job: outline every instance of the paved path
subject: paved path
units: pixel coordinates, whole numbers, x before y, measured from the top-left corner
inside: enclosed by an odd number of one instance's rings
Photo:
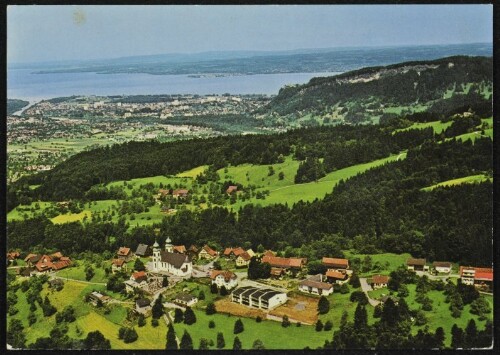
[[[380,301],[370,298],[368,291],[372,291],[373,290],[371,286],[368,284],[367,279],[368,278],[359,278],[362,290],[366,295],[370,304],[374,307],[380,304]]]

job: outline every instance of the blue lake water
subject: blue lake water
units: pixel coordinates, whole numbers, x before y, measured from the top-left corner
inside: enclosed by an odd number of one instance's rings
[[[49,98],[76,95],[109,95],[160,94],[222,94],[226,93],[237,94],[277,94],[280,88],[288,84],[300,84],[308,82],[312,77],[329,76],[339,73],[298,73],[243,75],[239,76],[193,78],[186,75],[117,74],[73,73],[34,74],[32,69],[9,69],[7,75],[7,97],[13,99],[24,99],[31,102]]]

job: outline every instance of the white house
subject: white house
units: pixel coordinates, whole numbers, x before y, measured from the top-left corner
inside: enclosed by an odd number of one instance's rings
[[[322,275],[318,274],[300,282],[298,287],[300,291],[307,293],[319,295],[329,295],[333,293],[333,285],[326,282],[322,282]]]
[[[198,298],[190,294],[184,293],[179,293],[176,297],[174,301],[174,303],[176,303],[180,305],[190,307],[198,302]]]
[[[251,286],[247,286],[236,289],[232,292],[231,296],[231,300],[234,302],[245,305],[251,307],[268,310],[272,309],[287,302],[287,297],[286,293],[266,288],[260,288]]]
[[[136,300],[136,306],[135,310],[139,313],[144,314],[151,310],[151,304],[150,300],[143,298]]]
[[[219,289],[223,286],[228,290],[235,288],[238,284],[237,277],[233,272],[226,270],[228,271],[216,270],[212,270],[210,278],[211,278],[212,282],[212,284],[216,284]]]
[[[371,286],[372,284],[373,289],[377,289],[387,287],[388,285],[389,278],[388,276],[380,275],[376,275],[372,277]]]
[[[158,272],[163,272],[171,274],[176,276],[183,277],[191,277],[192,273],[192,263],[191,258],[187,255],[174,252],[171,242],[170,238],[167,238],[164,251],[161,250],[157,241],[153,246],[153,271]]]
[[[434,263],[433,261],[433,266],[437,273],[444,273],[449,274],[451,271],[452,267],[452,263],[448,262],[441,262],[435,261]]]
[[[242,253],[236,258],[236,267],[245,267],[249,265],[250,261],[252,256],[247,252],[249,251],[246,251]]]

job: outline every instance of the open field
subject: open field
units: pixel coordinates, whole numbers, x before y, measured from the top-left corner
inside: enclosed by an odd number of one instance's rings
[[[427,122],[419,123],[421,122],[414,123],[410,126],[406,128],[400,129],[395,130],[393,133],[415,129],[422,129],[430,127],[434,129],[434,133],[439,134],[444,130],[449,127],[452,123],[452,121],[445,122],[437,121],[433,121],[431,122]]]
[[[291,319],[299,321],[303,324],[307,324],[312,325],[318,320],[317,305],[318,305],[319,297],[309,297],[304,295],[297,292],[297,293],[289,295],[288,300],[285,305],[280,306],[270,311],[269,314],[280,317],[287,315]]]
[[[421,190],[426,191],[431,191],[436,188],[441,187],[447,187],[454,186],[462,184],[469,184],[478,183],[482,182],[489,181],[493,182],[493,178],[487,176],[483,174],[479,174],[477,175],[473,175],[455,179],[449,180],[427,187],[421,189]]]
[[[79,213],[70,213],[62,215],[58,215],[50,220],[55,224],[59,224],[72,222],[81,221],[86,217],[89,218],[91,217],[91,212],[89,211],[83,211]]]
[[[399,254],[389,253],[373,254],[357,254],[350,250],[346,250],[348,251],[344,251],[345,257],[352,261],[352,259],[357,258],[362,262],[367,255],[369,255],[372,260],[372,265],[375,266],[375,264],[379,263],[381,267],[380,270],[374,269],[370,271],[358,274],[362,277],[369,277],[378,274],[385,275],[389,275],[390,272],[395,270],[399,267],[406,264],[407,259],[411,258],[411,255],[409,253]]]
[[[279,322],[264,320],[259,324],[253,319],[245,318],[241,318],[244,326],[244,331],[236,336],[242,341],[243,349],[251,349],[253,342],[259,338],[267,349],[302,349],[307,346],[314,349],[319,346],[323,346],[325,340],[331,340],[332,335],[332,331],[327,331],[316,332],[313,326],[309,326],[303,325],[299,327],[292,325],[285,330]],[[203,312],[195,311],[197,322],[192,325],[186,325],[182,323],[173,324],[176,334],[180,339],[185,329],[191,335],[195,349],[198,348],[200,338],[212,339],[216,345],[217,332],[223,332],[226,346],[223,349],[231,349],[235,335],[233,333],[234,324],[238,317],[219,314],[208,316]],[[212,329],[208,328],[208,321],[214,320],[216,326]]]

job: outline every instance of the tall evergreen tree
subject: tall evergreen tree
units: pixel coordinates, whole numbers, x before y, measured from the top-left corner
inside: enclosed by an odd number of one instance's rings
[[[238,337],[237,335],[234,339],[233,346],[232,350],[241,350],[242,348],[242,344],[239,338]]]
[[[240,320],[242,319],[238,319],[235,321],[233,333],[236,334],[238,334],[244,331],[244,326],[242,321]]]
[[[184,329],[184,333],[181,339],[179,349],[184,350],[193,350],[193,344],[192,339],[188,332],[185,330]]]
[[[184,323],[188,325],[192,325],[193,324],[196,322],[196,316],[194,312],[190,307],[186,307],[186,309],[184,313]]]
[[[325,296],[321,296],[319,300],[317,308],[319,314],[325,314],[329,312],[330,308],[330,304],[328,300]]]
[[[463,346],[464,338],[464,334],[463,329],[457,326],[457,324],[454,324],[451,329],[452,340],[451,341],[451,346],[453,349],[462,348]]]
[[[169,350],[177,350],[178,348],[178,346],[174,329],[172,325],[170,324],[169,323],[166,339],[167,337],[166,345],[166,349]]]
[[[222,332],[218,332],[217,335],[217,349],[221,349],[225,347],[225,343],[224,336]]]

